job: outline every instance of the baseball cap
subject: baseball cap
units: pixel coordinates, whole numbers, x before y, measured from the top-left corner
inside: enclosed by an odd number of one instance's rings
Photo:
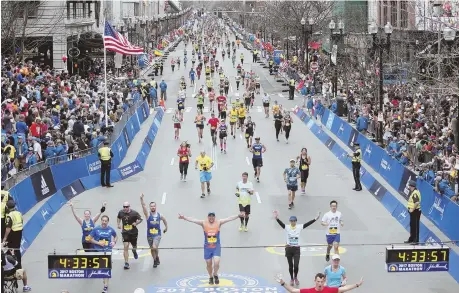
[[[291,216],[289,219],[289,221],[297,221],[297,217],[295,216]]]
[[[340,256],[338,254],[334,254],[331,258],[333,260],[340,260]]]
[[[411,180],[408,182],[409,186],[414,187],[416,187],[416,181],[412,180]]]
[[[215,216],[215,212],[210,212],[209,211],[208,216]]]
[[[290,158],[290,162],[295,162],[296,160],[292,158],[291,160]]]

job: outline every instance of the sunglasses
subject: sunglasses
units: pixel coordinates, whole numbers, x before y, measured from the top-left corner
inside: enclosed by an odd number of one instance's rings
[[[131,206],[123,206],[123,208],[129,208]]]

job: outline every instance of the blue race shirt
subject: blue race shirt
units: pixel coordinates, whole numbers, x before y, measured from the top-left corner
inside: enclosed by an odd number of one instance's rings
[[[342,278],[341,278],[346,272],[344,267],[340,266],[336,272],[333,272],[331,265],[325,268],[324,273],[326,277],[327,282],[326,286],[335,288],[339,288],[341,286]]]
[[[161,236],[161,226],[160,228],[161,215],[158,213],[157,213],[153,215],[150,211],[150,215],[147,221],[147,237],[151,237],[154,238],[158,236]]]
[[[184,107],[184,103],[185,99],[181,98],[178,98],[177,100],[177,104],[179,108],[183,108]]]
[[[253,151],[253,159],[261,159],[262,157],[262,152],[263,146],[260,144],[254,144],[252,145]]]
[[[116,232],[112,227],[108,226],[104,229],[102,226],[98,226],[92,230],[90,234],[91,238],[100,243],[104,242],[105,246],[102,246],[98,244],[94,244],[94,249],[98,250],[99,251],[111,251],[111,247],[109,245],[111,241],[112,243],[112,237],[116,237]]]
[[[82,229],[82,242],[88,242],[90,237],[89,236],[91,232],[94,228],[95,227],[94,223],[92,219],[90,219],[89,222],[86,222],[84,219],[81,227]]]
[[[285,172],[287,181],[287,185],[291,186],[295,186],[299,184],[298,183],[297,175],[300,174],[300,170],[296,167],[292,167],[294,168],[286,168],[284,172]]]

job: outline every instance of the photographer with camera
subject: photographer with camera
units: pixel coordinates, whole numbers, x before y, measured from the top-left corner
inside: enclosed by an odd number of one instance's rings
[[[195,169],[197,170],[199,165],[200,175],[201,189],[202,193],[201,198],[205,198],[205,189],[207,183],[207,195],[210,195],[210,181],[212,178],[211,169],[214,165],[210,157],[207,156],[205,151],[203,149],[200,153],[200,154],[201,155],[196,158]]]

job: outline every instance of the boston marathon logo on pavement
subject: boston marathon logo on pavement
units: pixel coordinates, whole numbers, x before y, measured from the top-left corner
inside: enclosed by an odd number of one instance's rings
[[[236,274],[220,274],[219,277],[220,282],[219,285],[209,285],[209,275],[201,275],[191,276],[172,281],[164,286],[151,286],[145,291],[148,293],[171,293],[178,292],[176,293],[192,292],[196,293],[215,292],[256,292],[273,293],[282,292],[281,287],[275,284],[271,285],[259,278]]]

